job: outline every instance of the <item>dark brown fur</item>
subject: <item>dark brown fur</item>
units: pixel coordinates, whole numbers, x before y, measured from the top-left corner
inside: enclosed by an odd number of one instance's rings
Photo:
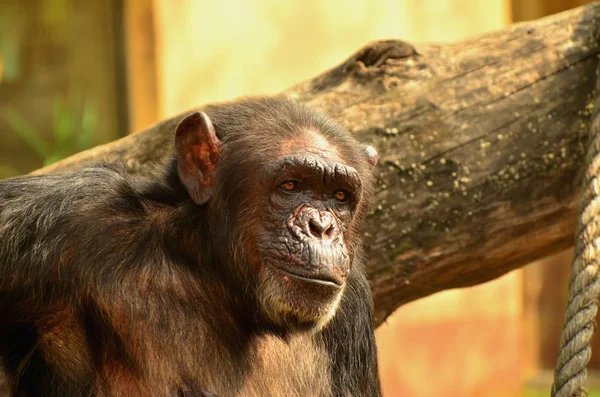
[[[335,122],[295,102],[280,98],[258,98],[205,108],[220,140],[210,145],[210,156],[197,155],[201,174],[200,192],[189,192],[193,178],[182,184],[177,169],[188,144],[176,148],[180,152],[151,178],[133,177],[118,167],[99,165],[66,174],[20,177],[0,182],[0,358],[14,396],[202,396],[208,389],[220,396],[380,396],[372,321],[372,303],[361,260],[359,232],[371,194],[371,160],[360,146]],[[302,307],[314,311],[314,296],[290,295],[291,309],[271,305],[266,289],[278,299],[288,296],[276,269],[265,275],[265,256],[282,251],[282,246],[263,246],[281,235],[275,224],[263,227],[268,218],[277,219],[257,181],[257,167],[270,167],[278,157],[291,154],[352,167],[361,178],[360,194],[334,214],[343,250],[351,256],[348,272],[334,268],[343,285],[340,303],[323,302],[328,318],[296,312]],[[274,209],[295,199],[302,203],[287,222],[302,222],[303,206],[316,204],[296,196],[280,196]],[[304,243],[300,240],[285,249],[301,258]],[[333,250],[324,252],[322,262],[337,267]],[[298,269],[312,277],[323,269],[307,266]],[[189,177],[194,170],[188,163],[182,172]],[[324,178],[340,178],[324,169]],[[189,199],[193,193],[202,206]]]

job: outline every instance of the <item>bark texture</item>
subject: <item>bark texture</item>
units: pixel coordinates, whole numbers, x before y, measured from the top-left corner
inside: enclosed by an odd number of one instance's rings
[[[517,24],[504,30],[456,43],[416,45],[394,40],[371,43],[331,70],[289,89],[286,93],[327,113],[349,128],[360,141],[371,143],[380,153],[377,193],[364,238],[369,258],[368,267],[376,308],[376,320],[379,324],[400,305],[445,289],[469,286],[488,281],[531,261],[571,245],[576,217],[580,174],[588,135],[598,54],[600,4],[593,4],[530,23]],[[61,171],[97,161],[124,162],[132,172],[145,172],[172,150],[172,132],[180,117],[175,117],[118,141],[79,154],[37,172]]]

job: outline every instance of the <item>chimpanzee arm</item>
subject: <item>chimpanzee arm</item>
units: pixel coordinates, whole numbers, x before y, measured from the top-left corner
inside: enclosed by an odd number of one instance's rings
[[[17,177],[0,182],[0,359],[10,381],[12,392],[16,395],[67,396],[91,396],[98,392],[91,385],[96,376],[93,355],[106,347],[101,344],[95,348],[88,343],[98,341],[100,336],[112,335],[107,324],[107,313],[101,312],[96,300],[114,302],[122,298],[117,294],[127,274],[127,266],[134,266],[154,253],[142,248],[149,240],[145,234],[144,203],[135,190],[137,185],[125,172],[115,167],[97,165],[69,174]],[[138,262],[132,261],[132,257],[139,257]]]

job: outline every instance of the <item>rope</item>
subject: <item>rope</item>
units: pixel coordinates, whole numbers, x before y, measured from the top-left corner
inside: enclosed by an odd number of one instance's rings
[[[591,357],[590,341],[595,330],[595,320],[598,310],[598,297],[600,293],[600,280],[599,276],[600,264],[600,96],[597,97],[593,120],[590,132],[591,138],[586,158],[587,168],[584,178],[580,217],[575,236],[575,247],[565,320],[560,339],[560,346],[551,393],[551,397],[587,397],[584,385],[587,375],[586,367]]]

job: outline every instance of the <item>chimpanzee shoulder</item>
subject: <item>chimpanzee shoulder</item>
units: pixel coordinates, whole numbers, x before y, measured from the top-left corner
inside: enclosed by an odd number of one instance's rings
[[[20,267],[18,274],[26,275],[35,280],[35,273],[44,271],[45,266],[55,266],[69,246],[78,247],[76,256],[89,256],[89,265],[110,257],[115,243],[123,243],[122,235],[128,234],[131,241],[142,243],[159,226],[151,220],[160,207],[169,212],[185,200],[185,196],[177,184],[169,184],[169,174],[158,173],[152,177],[132,176],[121,165],[97,164],[74,171],[49,175],[29,175],[0,181],[0,241],[0,271],[10,271],[9,267]],[[80,252],[79,247],[88,247]],[[23,273],[28,267],[31,272]]]

